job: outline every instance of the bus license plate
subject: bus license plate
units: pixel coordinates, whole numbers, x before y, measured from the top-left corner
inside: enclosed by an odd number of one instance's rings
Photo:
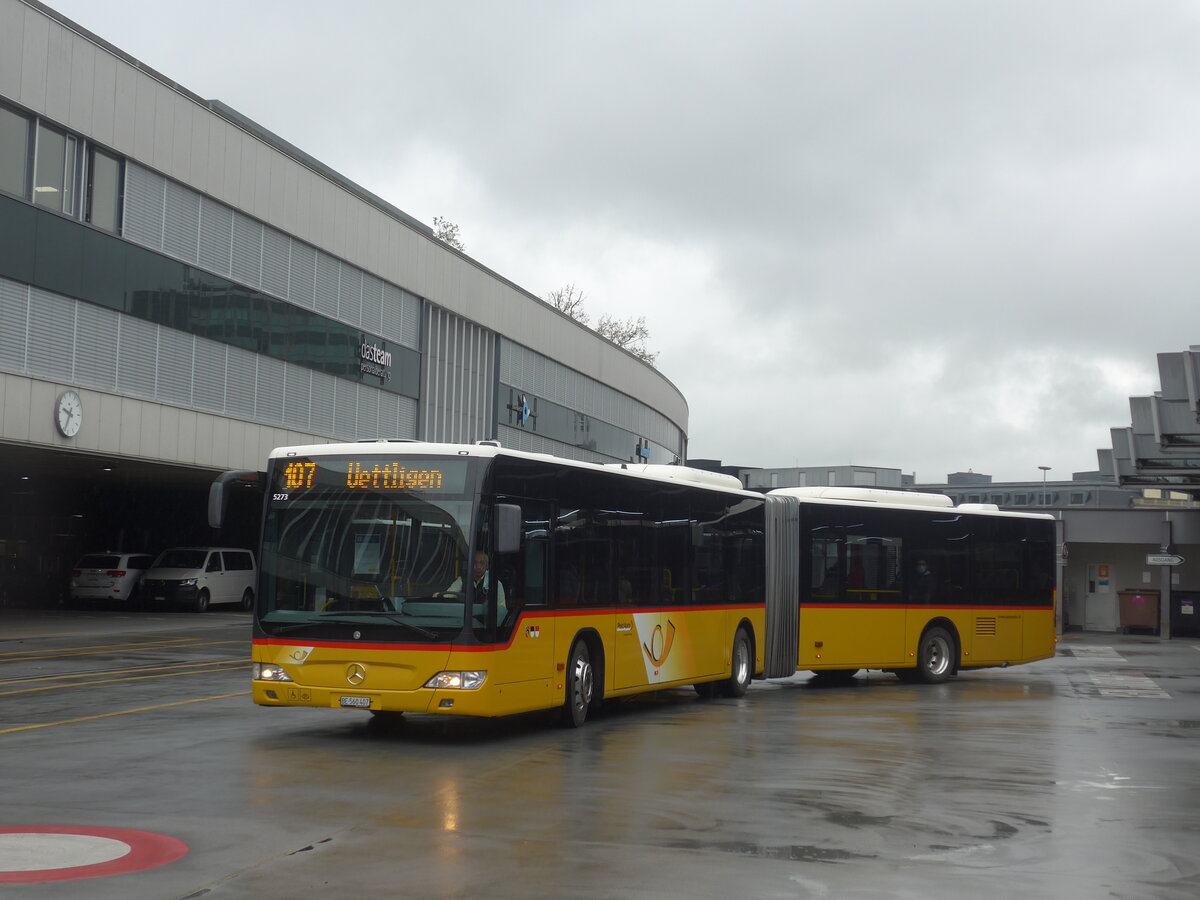
[[[342,696],[340,699],[340,705],[343,707],[366,708],[370,708],[371,702],[369,697]]]

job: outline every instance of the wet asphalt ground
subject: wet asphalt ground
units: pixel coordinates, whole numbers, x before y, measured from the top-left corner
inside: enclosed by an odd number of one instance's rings
[[[1055,659],[1013,669],[970,672],[940,686],[909,686],[884,673],[861,674],[851,685],[818,686],[806,675],[755,684],[744,699],[703,701],[687,688],[628,702],[577,730],[564,730],[542,713],[503,721],[414,716],[395,728],[374,728],[362,712],[258,709],[248,701],[249,620],[246,613],[0,612],[0,758],[4,766],[0,827],[0,898],[346,898],[350,897],[777,898],[1110,898],[1190,900],[1200,896],[1200,640],[1105,634],[1066,635]],[[58,881],[78,859],[76,843],[28,843],[56,829],[142,831],[186,844],[182,858],[137,871]]]

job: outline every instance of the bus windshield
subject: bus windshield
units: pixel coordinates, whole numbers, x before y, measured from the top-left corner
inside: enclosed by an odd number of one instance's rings
[[[273,473],[263,537],[261,602],[258,608],[259,623],[267,634],[321,637],[344,633],[348,624],[371,639],[413,642],[445,640],[460,634],[465,622],[465,600],[460,587],[469,577],[468,542],[474,505],[468,490],[469,459],[369,460],[324,457],[314,460],[284,460]]]

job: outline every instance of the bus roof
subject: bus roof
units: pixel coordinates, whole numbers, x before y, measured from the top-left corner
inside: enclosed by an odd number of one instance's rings
[[[760,492],[746,490],[736,477],[682,466],[629,463],[613,463],[601,464],[569,459],[548,454],[523,451],[503,447],[498,441],[486,441],[473,444],[439,443],[387,439],[337,443],[278,447],[271,451],[269,458],[340,456],[360,454],[377,455],[402,454],[480,458],[512,457],[601,472],[619,472],[624,475],[663,482],[683,483],[758,498],[763,496]]]
[[[972,503],[956,506],[950,497],[940,494],[885,489],[829,486],[825,487],[801,487],[779,488],[769,491],[768,495],[795,497],[799,500],[842,505],[862,506],[867,505],[898,509],[954,510],[959,513],[1012,517],[1054,519],[1052,514],[1005,510],[1000,510],[996,505]]]

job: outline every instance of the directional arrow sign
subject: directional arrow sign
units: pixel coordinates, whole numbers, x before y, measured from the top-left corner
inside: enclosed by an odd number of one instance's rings
[[[1183,557],[1175,554],[1148,554],[1146,558],[1146,565],[1155,566],[1176,566],[1181,564],[1185,561]]]

